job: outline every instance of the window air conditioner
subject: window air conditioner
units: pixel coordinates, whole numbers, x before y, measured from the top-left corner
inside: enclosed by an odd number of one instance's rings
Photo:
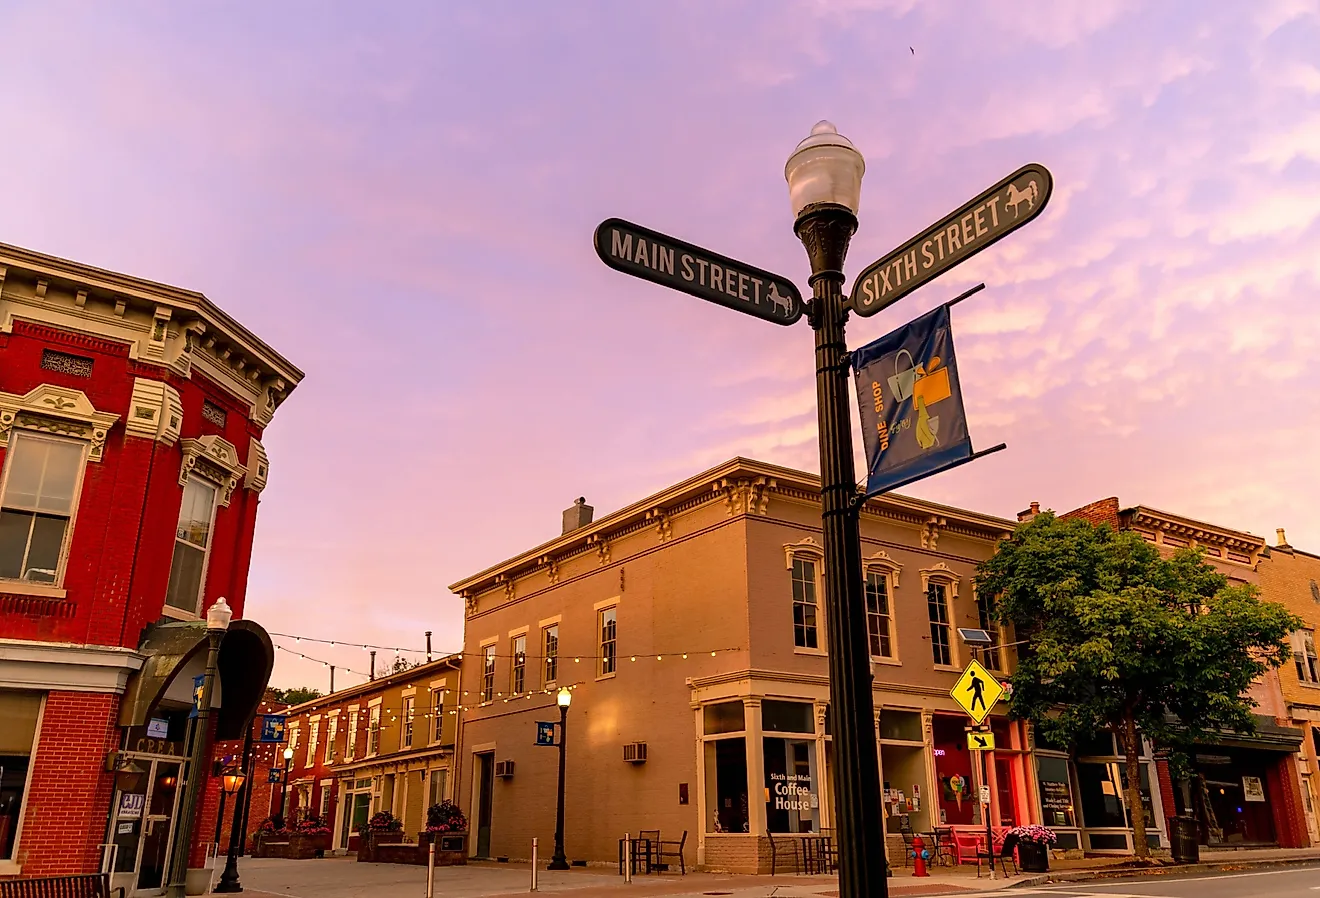
[[[495,776],[503,778],[509,778],[513,777],[515,764],[513,760],[496,761],[494,770]]]
[[[643,742],[633,742],[624,744],[623,749],[623,758],[625,762],[634,763],[644,763],[647,759],[647,743]]]

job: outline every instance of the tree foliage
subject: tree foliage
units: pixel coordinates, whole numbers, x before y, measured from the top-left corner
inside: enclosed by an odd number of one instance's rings
[[[274,687],[269,687],[268,691],[275,701],[279,701],[294,705],[300,704],[322,696],[323,694],[320,690],[310,687],[292,687],[285,689]]]
[[[1261,601],[1253,585],[1232,585],[1196,551],[1184,548],[1167,558],[1138,534],[1045,513],[1020,526],[977,571],[977,594],[994,598],[997,619],[1013,625],[1016,640],[1024,641],[1012,681],[1011,714],[1031,720],[1041,734],[1057,744],[1075,744],[1109,730],[1117,736],[1125,754],[1129,809],[1140,808],[1138,730],[1163,750],[1179,751],[1198,741],[1213,740],[1213,730],[1254,731],[1253,701],[1244,694],[1254,679],[1289,659],[1288,635],[1302,623],[1279,604]],[[1132,814],[1138,856],[1147,855],[1143,814]]]

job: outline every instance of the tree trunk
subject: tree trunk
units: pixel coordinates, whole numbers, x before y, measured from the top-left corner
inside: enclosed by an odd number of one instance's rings
[[[1133,714],[1129,709],[1124,716],[1121,737],[1124,747],[1127,782],[1127,794],[1126,798],[1133,828],[1135,855],[1139,858],[1149,858],[1149,847],[1147,843],[1145,814],[1140,791],[1140,743]]]

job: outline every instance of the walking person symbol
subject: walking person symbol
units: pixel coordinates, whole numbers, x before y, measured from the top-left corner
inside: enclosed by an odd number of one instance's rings
[[[971,675],[969,686],[972,692],[972,699],[970,703],[970,709],[974,711],[979,701],[982,710],[986,710],[984,694],[984,681],[973,672]]]

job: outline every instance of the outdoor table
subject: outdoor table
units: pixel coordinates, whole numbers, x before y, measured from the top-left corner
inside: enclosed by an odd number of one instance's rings
[[[806,834],[801,837],[803,856],[803,871],[808,874],[833,872],[831,845],[832,840],[829,836],[818,834]]]
[[[651,859],[652,855],[652,843],[650,839],[646,839],[634,837],[630,840],[632,846],[631,855],[631,873],[635,875],[639,872],[639,866],[644,866],[644,873],[649,875],[652,871]],[[625,855],[625,842],[629,840],[620,838],[618,844],[618,867],[619,875],[623,874]]]

